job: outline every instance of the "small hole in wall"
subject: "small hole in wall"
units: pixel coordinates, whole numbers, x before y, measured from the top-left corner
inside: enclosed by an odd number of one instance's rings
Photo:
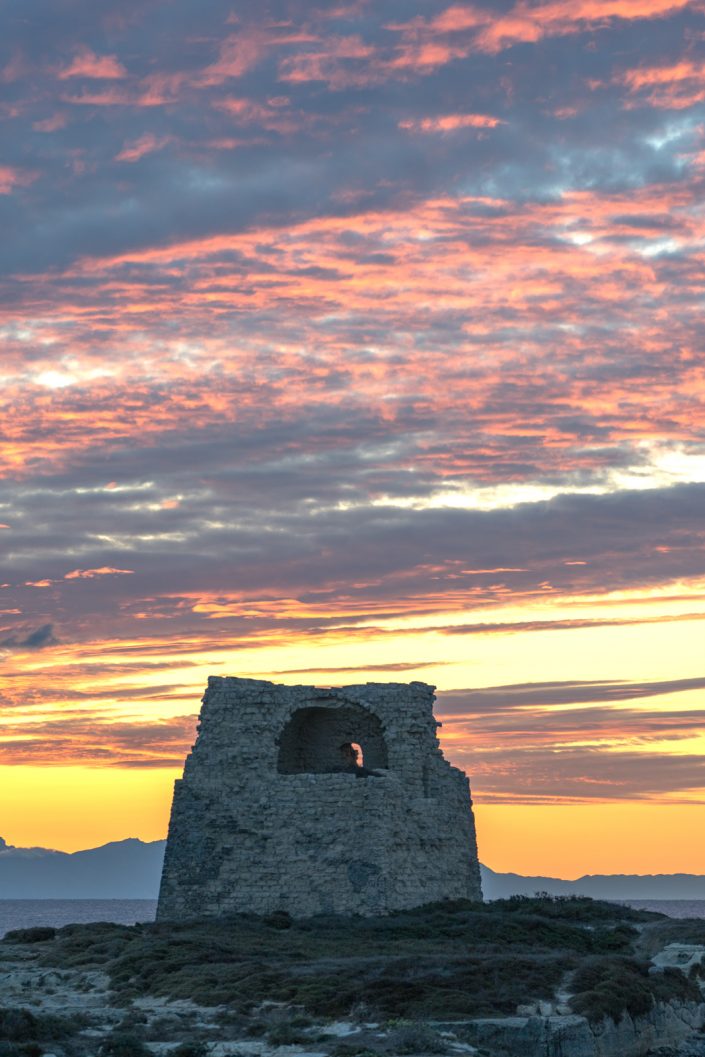
[[[352,742],[345,742],[340,747],[342,766],[349,767],[356,766],[360,767],[364,766],[364,757],[362,749],[358,743]]]

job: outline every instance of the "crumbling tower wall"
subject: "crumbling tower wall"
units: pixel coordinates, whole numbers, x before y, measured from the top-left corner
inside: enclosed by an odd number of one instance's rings
[[[281,910],[303,917],[321,913],[374,915],[444,899],[481,898],[474,823],[467,776],[444,759],[437,740],[433,688],[422,683],[373,683],[330,689],[307,686],[280,686],[265,681],[211,676],[203,701],[198,737],[175,789],[158,909],[159,919]],[[353,745],[362,751],[361,766],[355,766]]]

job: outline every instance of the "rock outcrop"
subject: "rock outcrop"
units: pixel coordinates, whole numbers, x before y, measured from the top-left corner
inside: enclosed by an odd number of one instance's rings
[[[646,1015],[633,1018],[625,1013],[618,1023],[608,1018],[597,1024],[590,1024],[586,1018],[576,1015],[554,1016],[533,1016],[477,1019],[462,1025],[451,1025],[458,1036],[482,1050],[488,1051],[495,1057],[642,1057],[657,1052],[664,1055],[678,1052],[678,1047],[683,1043],[689,1044],[695,1039],[701,1039],[703,1057],[705,1057],[705,1041],[700,1034],[705,1026],[705,1004],[669,1002],[657,1005]]]

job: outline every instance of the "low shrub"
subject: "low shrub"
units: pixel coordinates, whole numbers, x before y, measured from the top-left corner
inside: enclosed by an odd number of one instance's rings
[[[0,1008],[0,1041],[12,1043],[39,1042],[61,1040],[75,1035],[86,1023],[83,1017],[63,1017],[55,1015],[35,1013],[25,1008]]]
[[[667,969],[661,973],[649,973],[649,963],[625,957],[596,958],[586,961],[574,974],[571,986],[574,991],[570,1004],[574,1012],[585,1016],[593,1023],[607,1017],[619,1023],[626,1012],[633,1017],[648,1015],[656,1002],[683,1001],[699,1001],[701,997],[698,985],[676,969]]]
[[[15,944],[28,944],[44,942],[54,939],[57,930],[53,927],[47,926],[34,926],[36,927],[23,928],[11,931],[5,934],[3,942]]]
[[[300,1028],[295,1026],[290,1022],[281,1022],[273,1025],[267,1032],[267,1039],[270,1044],[274,1046],[297,1045],[311,1040]]]
[[[671,1001],[688,1002],[702,1002],[702,993],[694,977],[690,975],[686,975],[676,968],[666,967],[663,972],[649,975],[650,988],[656,1001],[666,1003]]]
[[[412,1022],[407,1024],[402,1024],[389,1034],[385,1040],[385,1048],[389,1048],[388,1052],[395,1055],[434,1054],[444,1054],[448,1052],[448,1044],[439,1033],[423,1022]]]
[[[585,1016],[592,1022],[596,1022],[609,1017],[618,1024],[626,1012],[633,1016],[646,1014],[651,1010],[654,1000],[649,985],[648,968],[632,959],[626,958],[595,958],[587,961],[574,974],[571,986],[574,991],[570,1004],[574,1012]]]
[[[331,1057],[383,1057],[383,1051],[377,1048],[373,1049],[363,1043],[357,1044],[353,1042],[346,1041],[337,1043],[330,1052]]]
[[[293,923],[293,919],[289,913],[285,911],[274,911],[263,918],[264,923],[272,928],[283,930],[291,928]]]
[[[171,1051],[170,1057],[208,1057],[209,1049],[205,1043],[200,1041],[186,1042],[181,1044],[175,1049]]]
[[[117,1030],[110,1035],[103,1043],[99,1051],[100,1057],[152,1057],[151,1051],[145,1044],[139,1034]]]

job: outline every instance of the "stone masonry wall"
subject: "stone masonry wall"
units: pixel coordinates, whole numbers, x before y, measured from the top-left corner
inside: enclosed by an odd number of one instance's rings
[[[467,776],[445,760],[437,743],[433,688],[424,684],[366,684],[334,689],[279,686],[266,681],[211,676],[203,702],[197,740],[175,789],[158,909],[159,919],[281,910],[303,917],[323,912],[372,915],[444,899],[481,898],[475,831]],[[347,742],[362,747],[364,769],[346,768],[340,752]]]

